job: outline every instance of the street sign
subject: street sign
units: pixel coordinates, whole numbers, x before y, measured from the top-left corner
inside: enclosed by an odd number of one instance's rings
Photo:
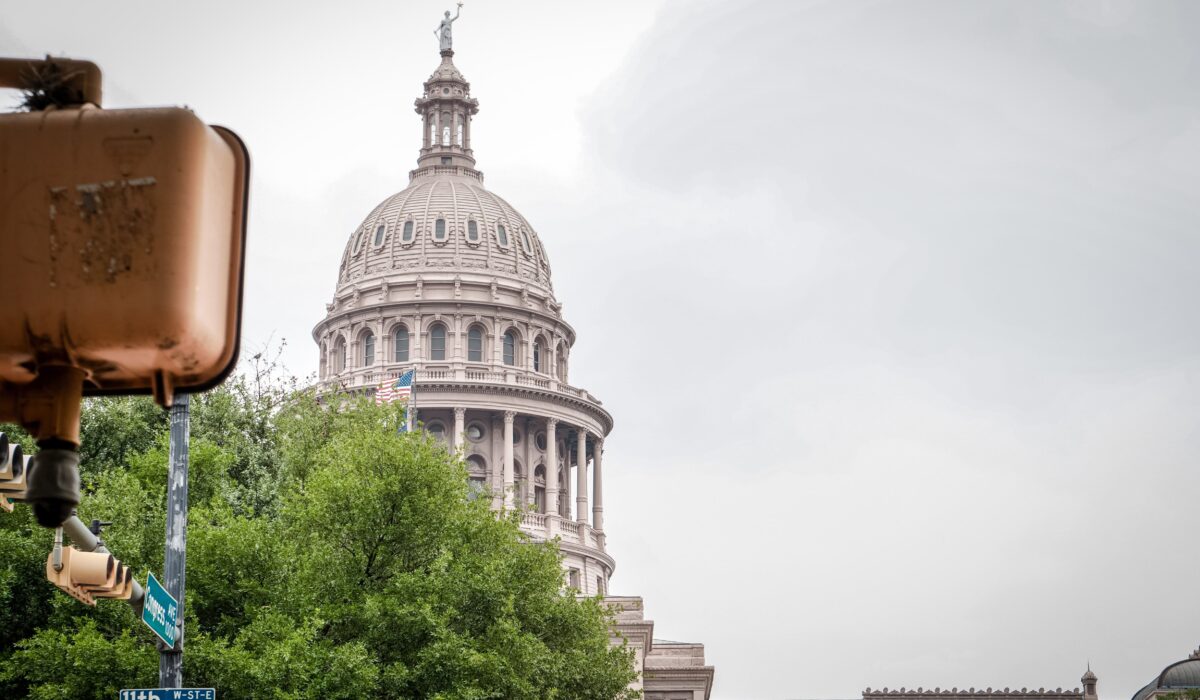
[[[142,620],[166,645],[173,647],[175,643],[177,624],[178,603],[150,572],[144,598]],[[151,700],[147,697],[136,700]],[[159,692],[157,691],[136,691],[140,692]]]
[[[177,688],[175,689],[124,689],[120,691],[119,700],[216,700],[215,688]]]

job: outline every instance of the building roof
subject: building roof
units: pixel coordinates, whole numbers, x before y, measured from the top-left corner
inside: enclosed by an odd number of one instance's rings
[[[1167,692],[1184,689],[1200,689],[1200,648],[1186,659],[1169,665],[1153,680],[1134,694],[1133,700],[1145,700],[1160,692]]]
[[[886,688],[880,689],[867,688],[862,694],[864,699],[911,700],[934,699],[939,700],[951,700],[985,698],[1000,700],[1030,700],[1053,699],[1071,700],[1083,697],[1083,691],[1078,688],[1066,690],[1062,688],[1051,689],[1039,688],[1033,691],[1027,688],[1015,689],[1006,688],[1000,689],[987,688],[983,689],[970,688],[966,689],[954,688],[944,689],[939,687],[928,689],[922,687],[914,689],[907,688],[893,689]]]

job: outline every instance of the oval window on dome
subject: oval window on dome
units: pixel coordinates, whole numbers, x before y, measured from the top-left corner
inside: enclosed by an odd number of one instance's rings
[[[497,237],[499,242],[501,246],[506,247],[509,245],[507,233],[504,225],[498,223],[497,228]]]
[[[438,241],[444,241],[446,238],[446,220],[441,218],[440,218],[435,221],[434,239]]]
[[[407,220],[404,224],[402,235],[402,242],[408,243],[413,240],[414,224],[412,220]]]
[[[477,223],[474,219],[468,219],[467,236],[468,240],[472,242],[477,242],[479,238]]]
[[[382,245],[386,232],[386,225],[381,223],[377,227],[374,238],[373,245],[376,247]]]
[[[353,254],[357,255],[360,251],[365,237],[365,230],[363,230],[358,233],[353,248]]]
[[[525,229],[521,229],[521,241],[524,252],[528,255],[532,255],[533,250],[530,238],[527,231]]]

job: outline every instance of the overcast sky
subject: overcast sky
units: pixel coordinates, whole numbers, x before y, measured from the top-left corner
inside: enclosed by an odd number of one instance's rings
[[[715,699],[854,698],[867,686],[1076,687],[1089,659],[1105,700],[1120,700],[1200,644],[1200,325],[1200,2],[702,1],[510,2],[470,0],[455,27],[455,60],[482,104],[472,134],[487,185],[521,210],[538,231],[552,260],[556,293],[578,334],[571,381],[601,396],[617,423],[606,444],[606,527],[618,567],[613,592],[643,595],[658,638],[703,642],[716,671]],[[245,334],[248,347],[286,338],[288,365],[298,375],[315,372],[318,354],[309,334],[331,299],[346,238],[378,201],[406,186],[421,134],[411,103],[438,61],[434,29],[448,2],[41,2],[3,4],[0,54],[69,55],[101,63],[109,106],[187,104],[206,120],[235,128],[249,144],[254,166]]]

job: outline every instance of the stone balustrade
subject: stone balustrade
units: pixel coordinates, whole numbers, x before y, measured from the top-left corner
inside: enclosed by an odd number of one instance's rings
[[[418,367],[415,377],[417,389],[422,382],[457,382],[523,386],[566,395],[601,405],[601,401],[586,390],[568,385],[555,379],[520,369],[511,369],[500,371],[446,365]],[[342,386],[349,388],[359,388],[376,387],[386,379],[395,379],[413,367],[409,365],[397,365],[393,368],[383,365],[371,367],[350,369],[321,382],[321,387],[330,389]]]
[[[605,535],[588,525],[553,514],[546,514],[527,511],[521,514],[521,529],[539,540],[550,540],[558,537],[563,542],[589,547],[601,551],[605,551]]]

